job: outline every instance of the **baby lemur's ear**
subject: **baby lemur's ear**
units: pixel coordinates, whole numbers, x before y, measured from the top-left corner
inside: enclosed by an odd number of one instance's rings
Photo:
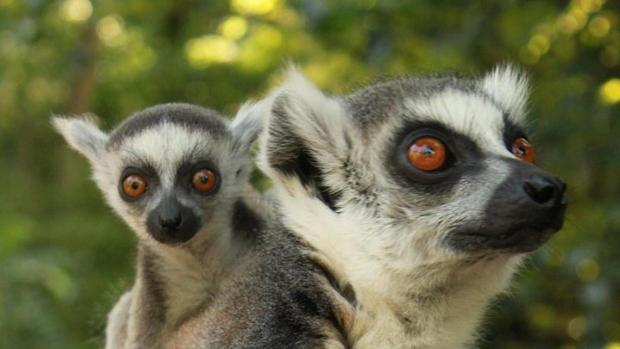
[[[108,135],[99,129],[96,125],[92,117],[70,117],[58,116],[52,118],[52,123],[54,127],[65,139],[69,145],[83,155],[93,164],[99,161],[105,149],[105,145],[108,139]]]
[[[340,101],[325,95],[294,68],[290,68],[285,81],[266,101],[269,105],[266,129],[263,136],[259,162],[261,169],[274,179],[297,179],[307,188],[316,190],[329,205],[331,191],[326,188],[331,186],[329,182],[332,174],[340,170],[350,151],[351,137],[350,116]]]

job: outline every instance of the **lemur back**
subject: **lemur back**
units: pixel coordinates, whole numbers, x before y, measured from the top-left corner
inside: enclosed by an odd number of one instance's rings
[[[347,340],[336,318],[339,314],[334,310],[333,296],[330,292],[331,286],[324,273],[309,257],[310,250],[276,220],[264,221],[252,211],[245,212],[260,221],[261,233],[257,236],[248,258],[231,271],[229,277],[221,285],[222,293],[213,306],[198,313],[181,327],[171,347],[192,349],[207,348],[348,348]]]
[[[91,121],[83,119],[55,118],[54,124],[71,146],[87,157],[91,164],[95,180],[110,205],[127,223],[138,236],[138,254],[134,286],[122,296],[110,313],[106,333],[106,348],[298,348],[335,347],[331,343],[341,342],[340,334],[334,324],[330,298],[325,289],[321,272],[310,261],[305,247],[280,225],[256,191],[247,184],[251,167],[249,148],[261,126],[260,119],[252,117],[249,107],[242,108],[231,124],[213,111],[188,104],[167,104],[148,108],[133,115],[108,134],[98,129]]]

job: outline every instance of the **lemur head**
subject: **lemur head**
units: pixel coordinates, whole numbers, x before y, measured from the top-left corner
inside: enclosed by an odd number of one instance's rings
[[[415,250],[416,255],[463,257],[482,254],[515,255],[536,249],[562,226],[566,204],[565,183],[559,178],[544,171],[535,165],[535,151],[525,130],[524,119],[528,89],[527,80],[512,67],[501,67],[478,79],[470,79],[451,76],[434,76],[399,79],[373,85],[346,96],[327,97],[298,73],[291,71],[286,82],[272,95],[268,126],[263,138],[260,162],[262,169],[275,180],[285,198],[282,209],[286,211],[295,198],[313,198],[334,213],[321,216],[353,222],[361,245],[378,244],[393,257]],[[304,210],[300,205],[298,212],[289,211],[285,216],[294,216],[294,224],[302,225],[303,216],[316,213],[316,208]],[[320,220],[310,218],[307,225],[320,224]]]
[[[151,239],[166,244],[177,244],[187,242],[198,234],[208,238],[209,232],[228,225],[226,219],[246,183],[250,169],[249,148],[261,125],[249,116],[248,108],[242,108],[237,117],[231,124],[214,111],[187,104],[164,104],[147,108],[132,115],[108,134],[102,131],[89,119],[54,117],[53,124],[71,146],[86,157],[92,166],[94,178],[110,205],[136,232],[141,239]]]

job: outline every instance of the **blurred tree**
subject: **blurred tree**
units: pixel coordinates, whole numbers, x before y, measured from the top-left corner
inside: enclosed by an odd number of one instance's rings
[[[257,98],[273,84],[280,68],[288,59],[297,63],[320,86],[337,94],[385,76],[451,70],[476,74],[508,60],[525,66],[533,79],[532,117],[542,165],[565,177],[570,185],[571,204],[566,228],[553,239],[548,249],[536,254],[521,274],[512,295],[497,302],[487,322],[481,342],[482,348],[620,348],[620,177],[620,2],[599,0],[483,0],[463,2],[436,0],[224,0],[220,1],[108,0],[0,0],[0,184],[0,308],[0,348],[97,348],[108,310],[132,278],[133,235],[105,206],[89,177],[87,164],[67,149],[49,126],[50,114],[94,112],[106,128],[146,105],[170,101],[185,101],[214,107],[230,114],[247,98]]]

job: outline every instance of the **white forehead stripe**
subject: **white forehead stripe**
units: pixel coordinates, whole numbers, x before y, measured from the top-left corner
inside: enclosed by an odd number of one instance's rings
[[[216,155],[229,152],[217,151],[227,149],[228,144],[221,139],[214,140],[208,133],[190,130],[185,127],[173,123],[165,122],[160,125],[149,128],[139,133],[132,138],[125,140],[121,148],[125,151],[127,155],[143,159],[156,169],[159,175],[163,186],[167,186],[172,185],[178,168],[182,162],[198,152],[204,155],[208,151],[211,160],[216,162],[220,159],[213,159]]]
[[[494,103],[483,97],[453,89],[449,89],[427,99],[415,100],[411,99],[405,100],[405,107],[412,113],[411,117],[418,121],[437,122],[457,132],[475,139],[479,144],[494,148],[498,146],[504,149],[502,139],[504,124],[503,113]]]

